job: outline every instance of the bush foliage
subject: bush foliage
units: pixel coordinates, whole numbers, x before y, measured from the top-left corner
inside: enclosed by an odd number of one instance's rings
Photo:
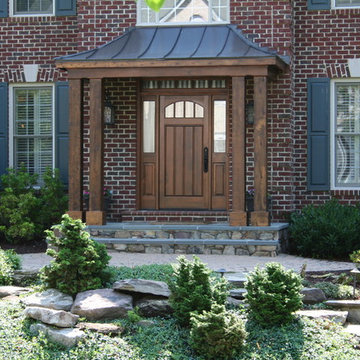
[[[330,299],[337,299],[341,300],[352,299],[353,297],[353,287],[349,285],[338,284],[334,284],[330,282],[325,281],[315,284],[314,287],[321,289],[324,293],[327,298]]]
[[[227,283],[224,279],[220,279],[210,276],[211,272],[200,260],[198,257],[194,256],[193,262],[187,260],[184,256],[178,258],[179,263],[174,272],[174,281],[170,283],[170,287],[172,294],[170,298],[170,302],[174,310],[174,315],[181,325],[186,326],[190,326],[190,317],[192,312],[196,312],[200,313],[204,311],[210,311],[211,307],[213,303],[224,305],[227,297]]]
[[[105,246],[92,240],[88,232],[84,231],[85,225],[79,220],[74,220],[65,214],[62,218],[61,224],[52,227],[52,231],[46,231],[48,237],[49,243],[53,248],[47,249],[47,254],[54,258],[49,265],[41,269],[41,277],[48,288],[55,288],[67,294],[74,295],[82,291],[93,289],[100,288],[106,280],[105,269],[110,259],[107,254]]]
[[[291,217],[289,230],[292,244],[292,252],[299,255],[310,257],[331,259],[336,258],[346,259],[351,252],[358,249],[360,241],[360,208],[358,207],[341,205],[336,199],[334,199],[324,204],[316,207],[312,205],[307,206],[302,209],[301,213],[293,213]]]
[[[249,313],[255,320],[264,326],[282,324],[290,322],[293,318],[293,313],[301,308],[302,304],[302,297],[300,293],[302,286],[302,278],[292,270],[287,270],[281,265],[277,263],[268,263],[264,269],[256,268],[248,277],[245,287],[247,291],[246,299],[249,304]]]
[[[194,350],[207,359],[232,359],[235,354],[240,351],[244,344],[246,334],[243,320],[236,314],[226,310],[224,305],[213,304],[210,311],[205,311],[201,314],[194,314],[191,318],[191,326],[190,337],[192,346]]]
[[[4,250],[0,249],[0,286],[5,285],[11,285],[12,283],[12,276],[14,272],[14,270],[16,270],[20,269],[21,265],[21,260],[14,250]]]
[[[27,242],[44,238],[44,231],[54,224],[59,222],[63,213],[65,212],[67,204],[67,199],[60,179],[58,170],[47,169],[43,177],[43,184],[40,189],[36,189],[36,186],[38,178],[37,174],[32,175],[26,172],[25,167],[18,170],[8,169],[8,173],[1,177],[2,190],[0,194],[0,237],[11,243],[16,243]]]

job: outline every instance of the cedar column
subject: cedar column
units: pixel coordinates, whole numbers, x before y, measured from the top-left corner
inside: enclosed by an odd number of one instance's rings
[[[232,80],[232,210],[229,215],[229,221],[231,226],[247,226],[247,214],[245,210],[245,77],[233,77]]]
[[[82,111],[83,88],[81,79],[70,79],[69,82],[69,209],[68,213],[72,218],[83,220],[83,141],[83,134]]]
[[[267,77],[254,77],[254,186],[255,190],[254,201],[254,212],[251,213],[251,224],[255,226],[268,226],[270,222],[267,210]]]
[[[90,179],[89,186],[90,190],[89,201],[89,210],[86,214],[86,221],[88,225],[104,225],[106,222],[105,212],[103,210],[103,195],[104,173],[104,163],[103,159],[104,153],[104,134],[103,111],[103,96],[102,79],[90,79]]]

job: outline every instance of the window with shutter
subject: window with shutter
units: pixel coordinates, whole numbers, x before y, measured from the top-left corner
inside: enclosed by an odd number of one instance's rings
[[[334,116],[335,120],[334,129],[335,157],[335,187],[356,187],[360,186],[360,83],[338,82],[335,85],[335,107]]]
[[[13,0],[12,11],[13,15],[52,15],[54,12],[54,0]]]
[[[29,87],[21,86],[14,86],[12,89],[12,123],[10,129],[12,129],[12,138],[10,143],[12,150],[12,164],[16,169],[24,165],[27,170],[31,174],[35,173],[39,174],[41,183],[41,177],[47,167],[53,167],[53,119],[54,115],[53,106],[53,86],[33,86]]]

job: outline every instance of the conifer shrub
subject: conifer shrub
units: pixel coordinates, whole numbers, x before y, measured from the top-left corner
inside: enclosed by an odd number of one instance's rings
[[[246,336],[245,326],[243,320],[236,314],[226,310],[224,305],[219,305],[214,303],[209,311],[204,311],[203,313],[199,314],[194,313],[191,317],[191,327],[190,336],[191,344],[194,350],[206,359],[233,359],[234,355],[242,349]]]
[[[174,310],[174,316],[182,326],[190,326],[190,317],[192,312],[202,313],[204,311],[210,311],[211,307],[213,303],[224,305],[227,297],[227,283],[225,279],[211,276],[211,271],[198,257],[194,256],[193,262],[187,260],[184,256],[178,257],[178,265],[174,272],[174,279],[169,286],[172,293],[170,298],[170,302]]]
[[[24,167],[19,169],[8,169],[8,173],[1,176],[0,209],[0,237],[11,243],[21,243],[44,239],[45,236],[44,231],[61,220],[61,215],[65,212],[67,205],[67,197],[65,196],[64,187],[60,180],[59,170],[48,168],[44,174],[41,187],[38,186],[38,175],[28,173]]]
[[[290,251],[295,254],[303,256],[327,259],[333,259],[337,258],[342,259],[348,258],[349,253],[358,249],[360,241],[360,207],[342,205],[335,199],[318,206],[309,205],[303,208],[301,213],[291,213],[289,230],[291,243],[291,247]]]
[[[89,233],[84,230],[85,226],[81,220],[74,220],[66,214],[62,216],[62,220],[60,225],[53,226],[51,231],[46,231],[48,241],[51,246],[46,253],[54,258],[49,265],[41,269],[41,277],[47,288],[55,288],[63,292],[74,296],[79,292],[93,289],[100,288],[106,280],[107,273],[106,268],[110,258],[107,254],[105,246],[96,242],[90,238]]]
[[[249,275],[245,286],[247,293],[245,297],[249,305],[249,315],[262,325],[267,326],[283,324],[290,322],[293,318],[293,313],[301,308],[302,304],[302,296],[300,292],[302,288],[302,278],[292,270],[286,270],[280,263],[268,263],[264,269],[257,268]]]
[[[0,286],[5,285],[11,285],[12,283],[12,277],[14,273],[14,270],[16,270],[20,269],[21,265],[21,260],[14,250],[4,250],[0,249]]]

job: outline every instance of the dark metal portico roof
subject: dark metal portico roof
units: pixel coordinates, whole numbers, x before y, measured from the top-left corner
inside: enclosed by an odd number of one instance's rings
[[[218,59],[251,58],[281,58],[283,62],[288,63],[287,59],[278,56],[276,52],[261,47],[247,39],[239,29],[234,25],[195,25],[193,26],[168,26],[146,27],[136,27],[128,29],[124,34],[110,42],[95,49],[75,54],[57,58],[56,60],[62,62],[117,60],[165,60],[188,59]]]

